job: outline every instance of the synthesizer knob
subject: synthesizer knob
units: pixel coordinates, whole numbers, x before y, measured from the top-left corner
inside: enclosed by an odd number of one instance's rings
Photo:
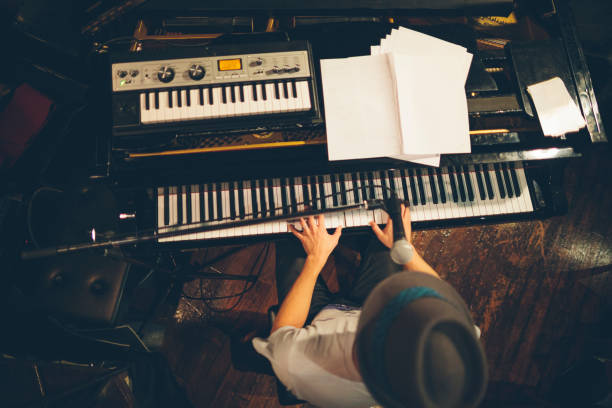
[[[117,75],[121,78],[123,78],[127,76],[127,71],[123,70],[121,70],[117,72]]]
[[[251,65],[249,66],[260,66],[262,65],[264,61],[263,58],[258,58],[249,64]]]
[[[173,80],[175,73],[173,69],[170,67],[164,66],[163,65],[158,72],[158,78],[161,82],[168,83]]]
[[[282,73],[282,72],[281,68],[275,65],[272,69],[271,72],[272,70],[272,72],[277,74]]]
[[[139,73],[139,71],[137,70],[132,70],[131,69],[130,74],[132,77],[136,77]]]
[[[190,67],[189,72],[189,77],[194,80],[200,80],[205,76],[206,72],[205,68],[203,66],[194,64]]]

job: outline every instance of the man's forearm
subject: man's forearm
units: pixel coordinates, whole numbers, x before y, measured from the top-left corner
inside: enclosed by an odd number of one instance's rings
[[[415,271],[427,273],[432,275],[438,278],[440,278],[436,271],[421,257],[415,249],[413,258],[409,262],[404,265],[404,270],[411,271]]]
[[[282,303],[271,330],[271,334],[280,327],[291,326],[301,328],[306,321],[313,293],[317,278],[327,259],[318,259],[309,255],[300,274]]]

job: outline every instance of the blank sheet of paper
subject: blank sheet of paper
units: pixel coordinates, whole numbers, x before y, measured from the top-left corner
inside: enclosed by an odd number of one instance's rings
[[[402,137],[402,154],[413,154],[467,153],[471,151],[467,102],[464,89],[464,82],[457,81],[457,76],[452,76],[452,67],[457,57],[447,56],[416,56],[404,54],[389,53],[391,67],[395,72],[394,78],[396,82],[398,110]],[[420,78],[430,80],[416,80]]]
[[[328,156],[329,160],[342,160],[391,156],[401,152],[401,138],[393,87],[387,55],[377,55],[349,58],[321,60],[322,85],[324,97],[324,107],[327,137]]]

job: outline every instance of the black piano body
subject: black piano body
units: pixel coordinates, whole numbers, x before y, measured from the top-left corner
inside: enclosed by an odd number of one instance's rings
[[[157,28],[156,33],[187,20],[205,30],[206,22],[227,23],[226,30],[240,30],[235,21],[248,21],[246,30],[257,31],[276,27],[277,32],[224,34],[219,41],[220,46],[235,42],[247,45],[267,38],[309,43],[313,60],[313,105],[321,105],[319,59],[369,54],[369,47],[395,27],[404,26],[466,46],[474,55],[467,86],[472,148],[471,154],[443,155],[438,170],[390,159],[328,162],[323,123],[313,121],[311,126],[265,128],[255,138],[232,135],[230,130],[216,131],[205,122],[197,124],[204,131],[181,132],[179,124],[147,145],[147,132],[140,132],[138,144],[114,144],[111,130],[99,143],[99,172],[91,178],[111,185],[121,199],[121,211],[125,216],[126,230],[169,232],[178,231],[175,238],[159,240],[159,248],[188,248],[282,237],[287,233],[285,222],[231,228],[215,233],[191,233],[191,225],[212,225],[296,214],[306,207],[327,209],[369,198],[384,198],[393,190],[412,206],[416,229],[480,223],[501,222],[562,214],[566,209],[562,183],[563,166],[568,159],[580,157],[581,151],[607,141],[585,60],[566,0],[553,1],[551,7],[499,0],[427,2],[428,8],[421,8],[422,2],[309,2],[307,6],[293,2],[191,2],[164,3],[152,1],[130,12],[135,24],[144,19]],[[579,132],[560,138],[544,137],[526,91],[526,85],[560,75],[588,124]],[[348,225],[353,232],[367,229],[365,214],[353,211],[333,213],[334,222]],[[368,215],[380,223],[385,220],[372,210]],[[506,15],[514,9],[514,14],[507,19],[489,16]],[[155,41],[158,54],[163,51]]]

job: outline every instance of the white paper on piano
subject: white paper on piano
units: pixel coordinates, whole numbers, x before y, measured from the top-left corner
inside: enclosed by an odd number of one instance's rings
[[[568,133],[577,131],[586,126],[585,121],[580,111],[571,97],[562,79],[558,77],[557,77],[535,84],[528,86],[527,89],[534,103],[536,110],[544,135],[549,136],[562,136]]]
[[[336,59],[321,60],[321,70],[326,122],[327,142],[329,160],[338,160],[383,157],[400,153],[401,138],[398,116],[387,55],[377,55]]]
[[[449,75],[448,67],[454,63],[455,58],[451,56],[413,56],[394,52],[389,54],[392,69],[395,73],[395,77],[398,101],[397,101],[402,139],[402,154],[413,154],[467,153],[471,151],[467,102],[463,83]],[[415,80],[415,78],[432,78],[432,80]]]

